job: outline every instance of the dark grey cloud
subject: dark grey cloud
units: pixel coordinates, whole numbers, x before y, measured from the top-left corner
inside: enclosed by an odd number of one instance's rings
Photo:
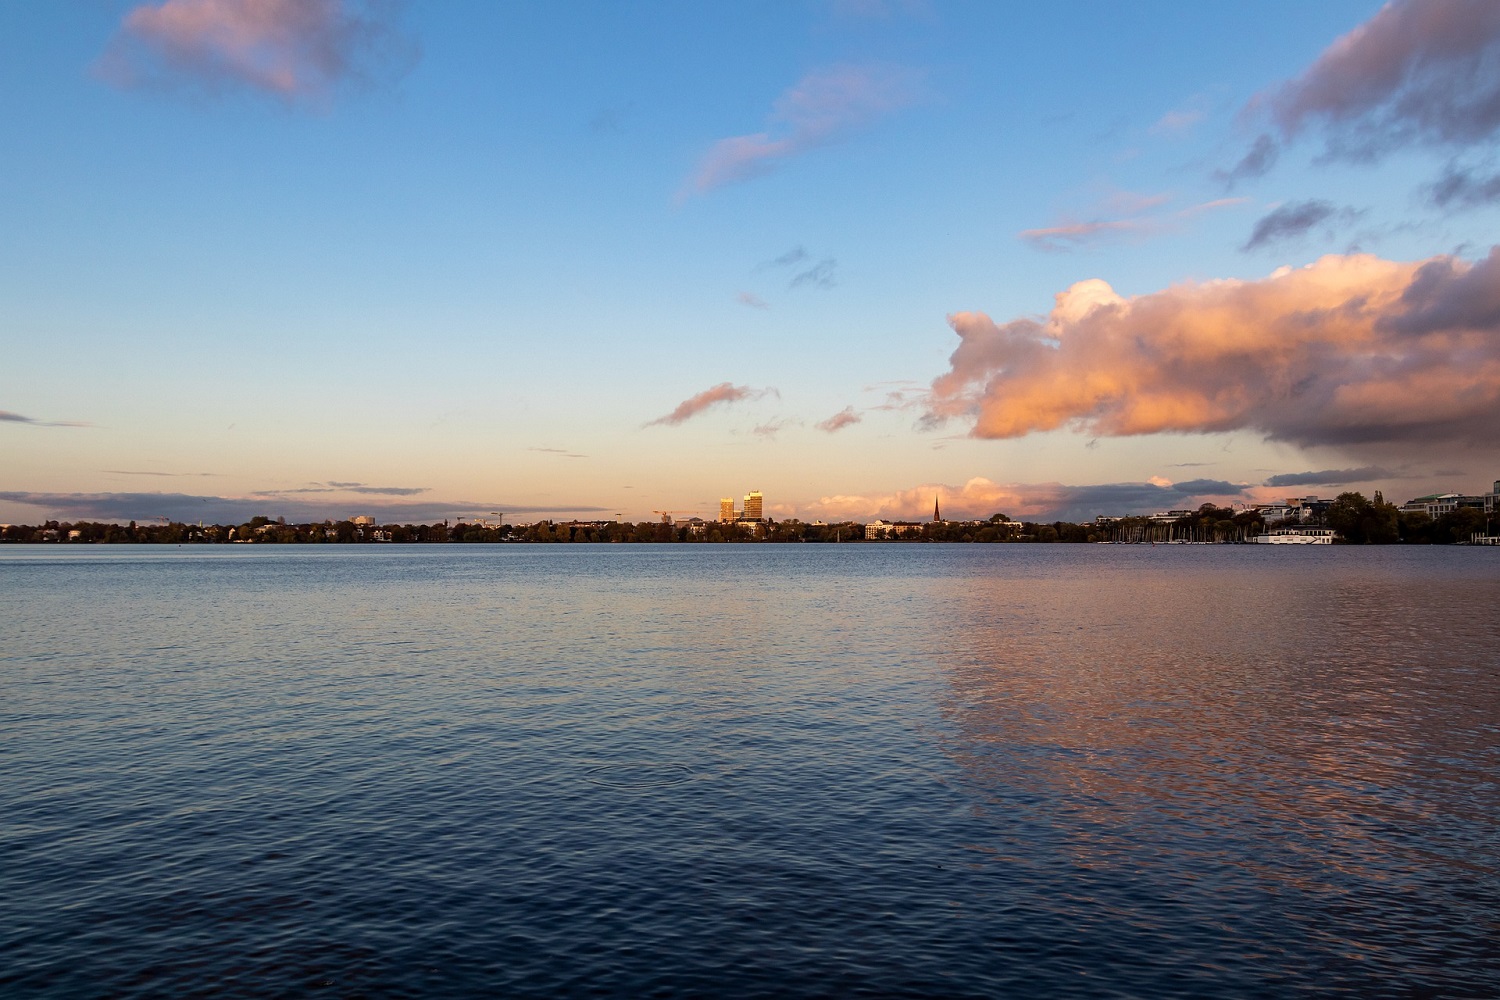
[[[761,264],[758,269],[765,269],[779,267],[789,267],[800,263],[810,258],[807,252],[800,244],[785,253]]]
[[[837,283],[836,271],[837,261],[832,258],[824,258],[815,265],[794,275],[789,282],[789,288],[808,286],[827,289],[836,287]]]
[[[1257,221],[1249,238],[1241,249],[1249,251],[1271,244],[1302,236],[1318,226],[1331,220],[1350,220],[1357,214],[1346,208],[1341,210],[1327,200],[1309,200],[1285,204],[1272,211]]]
[[[1383,467],[1373,466],[1344,469],[1334,469],[1275,475],[1267,479],[1263,485],[1270,487],[1281,487],[1311,485],[1322,485],[1335,486],[1379,480],[1397,478],[1397,474]]]
[[[1112,515],[1145,514],[1188,506],[1196,506],[1207,497],[1230,497],[1243,495],[1247,487],[1221,480],[1198,479],[1162,486],[1151,483],[1122,483],[1038,488],[1050,502],[1050,508],[1037,515],[1028,515],[1023,519],[1037,522],[1060,520],[1079,522],[1090,520],[1101,514]]]
[[[588,505],[536,506],[466,500],[409,502],[375,501],[354,506],[346,502],[266,497],[229,497],[166,493],[65,493],[0,491],[0,500],[37,508],[38,519],[127,521],[144,520],[164,516],[178,522],[241,523],[255,516],[282,517],[294,523],[340,520],[365,513],[384,523],[427,523],[503,510],[508,514],[600,513],[614,509]]]
[[[1371,18],[1331,44],[1303,74],[1257,96],[1244,110],[1247,117],[1269,119],[1277,136],[1263,134],[1236,167],[1218,175],[1227,181],[1264,174],[1276,160],[1278,147],[1314,129],[1322,134],[1325,159],[1372,162],[1395,150],[1414,147],[1469,148],[1493,142],[1500,129],[1500,4],[1492,0],[1391,0]]]
[[[836,270],[838,265],[837,260],[831,257],[824,257],[809,265],[814,259],[803,246],[798,245],[782,255],[759,265],[756,270],[787,268],[795,270],[788,283],[789,289],[807,286],[827,289],[837,286]],[[739,301],[762,308],[763,304],[757,298],[752,301],[742,294]]]
[[[367,486],[357,483],[338,483],[330,482],[325,485],[286,489],[276,489],[253,491],[250,495],[260,497],[274,497],[288,495],[331,493],[352,493],[364,495],[411,496],[427,492],[430,488],[390,487]]]
[[[1262,134],[1256,140],[1250,149],[1231,169],[1215,171],[1215,178],[1230,187],[1240,180],[1253,179],[1264,175],[1273,167],[1279,157],[1279,146],[1269,134]]]
[[[1401,295],[1402,311],[1382,318],[1377,326],[1379,330],[1414,336],[1464,330],[1485,330],[1490,336],[1489,352],[1475,352],[1470,362],[1492,361],[1500,351],[1500,287],[1500,245],[1493,247],[1486,258],[1470,266],[1455,258],[1441,257],[1428,260],[1419,269]]]
[[[1450,164],[1439,179],[1426,188],[1429,202],[1435,207],[1447,209],[1461,209],[1487,205],[1500,201],[1500,174],[1483,175],[1473,168],[1461,168]]]
[[[9,411],[0,410],[0,422],[10,422],[42,427],[91,427],[88,423],[72,421],[45,421]]]

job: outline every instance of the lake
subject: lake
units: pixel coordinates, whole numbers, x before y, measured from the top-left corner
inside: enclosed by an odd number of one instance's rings
[[[0,547],[0,761],[0,991],[9,997],[372,996],[1490,997],[1500,996],[1500,548],[859,544],[855,545]]]

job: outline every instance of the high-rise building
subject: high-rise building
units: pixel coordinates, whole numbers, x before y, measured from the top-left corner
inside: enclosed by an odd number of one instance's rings
[[[735,520],[735,513],[734,502],[732,498],[721,498],[719,520],[722,522],[731,522]]]
[[[763,521],[763,494],[759,491],[751,491],[744,496],[743,519],[749,521]]]

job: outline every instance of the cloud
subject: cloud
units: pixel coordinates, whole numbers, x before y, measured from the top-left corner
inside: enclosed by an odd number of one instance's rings
[[[774,419],[752,428],[752,433],[756,435],[768,438],[774,438],[776,434],[786,426],[788,422],[782,419]]]
[[[774,388],[756,390],[746,386],[735,386],[728,382],[723,382],[699,393],[680,403],[671,413],[649,422],[644,426],[667,425],[678,425],[717,405],[723,405],[746,400],[753,400],[779,394]]]
[[[803,246],[798,245],[785,253],[761,264],[758,269],[764,269],[778,267],[787,267],[795,265],[808,259],[809,255]]]
[[[820,288],[832,288],[837,286],[836,270],[838,261],[831,257],[823,257],[810,267],[800,267],[813,258],[800,244],[778,257],[758,265],[757,270],[762,270],[781,268],[792,268],[797,270],[788,282],[788,287],[793,289],[809,285]]]
[[[1321,224],[1330,220],[1350,221],[1360,214],[1349,208],[1340,209],[1327,200],[1309,200],[1281,205],[1257,221],[1250,236],[1241,249],[1249,251],[1271,244],[1299,237]]]
[[[1279,158],[1280,148],[1274,139],[1268,134],[1261,134],[1255,141],[1252,146],[1236,164],[1228,170],[1215,171],[1214,177],[1230,187],[1240,180],[1257,178],[1267,173]]]
[[[61,493],[0,491],[0,501],[39,508],[43,519],[91,519],[111,521],[145,520],[164,516],[178,522],[236,524],[255,516],[283,516],[292,523],[338,520],[365,513],[384,523],[427,523],[503,510],[508,514],[602,512],[614,509],[584,505],[529,506],[497,502],[453,501],[391,502],[359,503],[357,507],[340,501],[281,500],[276,498],[205,496],[176,493]]]
[[[546,447],[528,447],[526,450],[539,453],[552,454],[568,458],[583,458],[588,457],[587,455],[570,451],[565,449]]]
[[[1450,164],[1439,179],[1427,188],[1430,204],[1440,208],[1469,208],[1487,205],[1500,200],[1500,174],[1481,175],[1472,169],[1462,169]]]
[[[1248,117],[1267,117],[1284,143],[1314,128],[1322,130],[1326,158],[1371,162],[1396,149],[1417,146],[1460,148],[1492,142],[1500,128],[1500,5],[1491,0],[1391,0],[1369,20],[1333,42],[1303,74],[1260,94],[1245,108]],[[1262,174],[1274,159],[1275,142],[1264,134],[1240,166],[1222,176],[1229,178]]]
[[[950,370],[932,383],[925,420],[930,425],[958,416],[973,418],[973,437],[1010,438],[1061,427],[1106,436],[1251,430],[1294,444],[1346,446],[1417,442],[1425,446],[1494,445],[1493,429],[1500,424],[1500,246],[1476,263],[1445,256],[1407,264],[1364,255],[1331,255],[1298,270],[1284,268],[1261,280],[1189,283],[1127,299],[1099,279],[1079,282],[1057,296],[1051,315],[997,324],[982,312],[957,312],[948,319],[961,341],[950,359]]]
[[[847,407],[823,421],[816,424],[815,428],[829,433],[833,433],[862,421],[862,416],[856,412],[852,405]]]
[[[809,286],[826,289],[836,287],[837,283],[836,273],[837,261],[832,258],[824,258],[812,267],[800,272],[793,276],[789,282],[789,288],[795,288]]]
[[[742,291],[737,294],[736,301],[748,307],[763,310],[769,309],[769,305],[762,299],[758,296],[752,293]]]
[[[182,473],[154,471],[121,470],[115,469],[100,470],[106,474],[117,475],[177,478],[185,477],[196,478],[221,478],[223,474],[206,472]]]
[[[1206,117],[1206,111],[1199,105],[1170,110],[1148,128],[1148,134],[1159,137],[1168,137],[1181,135],[1188,132]]]
[[[213,92],[237,86],[272,94],[290,101],[325,98],[344,81],[366,82],[383,75],[399,74],[415,61],[416,45],[395,29],[391,4],[345,0],[166,0],[138,5],[129,11],[96,68],[105,79],[120,87],[189,85]]]
[[[253,491],[249,496],[262,497],[274,497],[307,494],[332,493],[353,493],[361,495],[394,496],[411,496],[429,492],[429,488],[388,487],[368,486],[361,483],[339,482],[329,482],[325,484],[296,488]]]
[[[1173,231],[1186,221],[1205,212],[1246,203],[1245,198],[1223,198],[1193,205],[1171,212],[1153,211],[1171,200],[1170,194],[1142,195],[1121,191],[1096,209],[1093,218],[1081,221],[1070,218],[1062,219],[1050,226],[1023,230],[1016,237],[1041,252],[1066,252],[1123,238],[1142,239]]]
[[[935,497],[940,499],[944,514],[954,520],[981,519],[1002,512],[1015,519],[1088,521],[1100,514],[1149,513],[1212,500],[1221,502],[1244,495],[1246,486],[1223,481],[1202,479],[1166,485],[1149,482],[1088,485],[1040,484],[1001,484],[976,476],[960,486],[928,483],[887,494],[825,496],[811,506],[828,520],[851,518],[924,519],[930,515]]]
[[[788,158],[834,142],[884,116],[914,104],[919,98],[919,76],[912,71],[898,68],[844,65],[811,72],[776,100],[765,131],[724,138],[711,147],[684,188],[683,194],[703,194],[718,188],[766,174]]]
[[[1276,475],[1267,479],[1263,485],[1270,487],[1278,487],[1312,485],[1322,485],[1337,486],[1354,483],[1360,483],[1394,478],[1398,478],[1397,474],[1378,465],[1359,468],[1345,469],[1333,469]]]
[[[73,421],[44,421],[13,412],[0,410],[0,422],[7,422],[18,423],[41,427],[93,427],[90,423]]]

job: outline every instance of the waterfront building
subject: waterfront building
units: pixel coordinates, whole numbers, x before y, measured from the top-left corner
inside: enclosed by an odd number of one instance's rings
[[[719,518],[720,522],[731,522],[736,520],[736,514],[733,498],[721,498]]]
[[[759,491],[751,491],[745,495],[742,519],[748,521],[758,522],[763,520],[763,494]]]

